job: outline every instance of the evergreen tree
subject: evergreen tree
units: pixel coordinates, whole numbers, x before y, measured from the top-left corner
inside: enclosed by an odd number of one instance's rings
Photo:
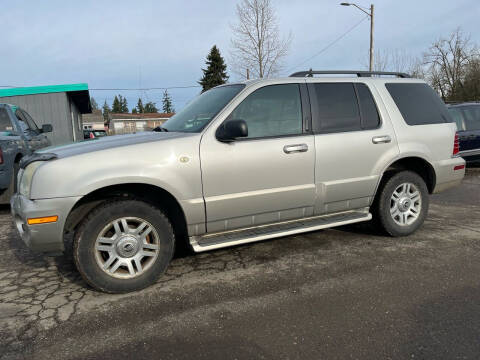
[[[115,96],[113,101],[112,106],[111,112],[116,113],[121,113],[122,111],[122,107],[119,98],[120,96],[120,100],[122,98],[120,94],[119,97]]]
[[[140,113],[144,113],[145,111],[145,109],[141,98],[139,98],[137,104],[136,108],[136,112]]]
[[[99,107],[95,99],[93,98],[95,97],[91,97],[90,100],[92,111],[94,110],[98,110],[99,108]]]
[[[145,104],[144,111],[146,113],[157,113],[158,111],[157,107],[156,109],[156,104],[152,102],[149,102]]]
[[[209,89],[222,84],[225,84],[228,79],[228,76],[226,72],[227,67],[223,58],[220,53],[219,49],[214,45],[208,54],[206,62],[207,68],[202,70],[204,75],[203,76],[198,83],[202,86],[202,92],[209,90]]]
[[[171,113],[175,112],[174,108],[173,107],[172,100],[167,90],[165,90],[163,95],[162,104],[163,112],[166,113]]]
[[[129,113],[128,105],[127,100],[125,97],[120,96],[121,110],[122,113]]]
[[[131,114],[132,113],[133,114],[137,114],[137,109],[136,108],[132,108]]]
[[[102,108],[104,121],[106,124],[110,121],[109,120],[108,116],[111,111],[111,109],[110,108],[105,99],[105,101],[104,104]]]

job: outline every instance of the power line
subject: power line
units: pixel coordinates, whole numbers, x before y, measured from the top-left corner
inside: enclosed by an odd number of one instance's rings
[[[349,33],[359,26],[362,22],[368,18],[368,16],[365,17],[361,19],[361,20],[351,27],[345,32],[333,41],[316,53],[307,59],[286,71],[288,74],[292,70],[302,65],[316,57],[327,50],[332,46],[339,41]]]
[[[194,88],[202,87],[199,85],[193,85],[191,86],[180,86],[164,87],[160,87],[140,88],[89,88],[89,90],[96,91],[141,91],[160,90],[179,89]]]

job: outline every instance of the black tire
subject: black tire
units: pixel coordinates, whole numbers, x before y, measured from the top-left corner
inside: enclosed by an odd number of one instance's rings
[[[429,195],[427,187],[423,178],[416,173],[411,171],[402,171],[390,176],[381,187],[378,191],[375,201],[372,207],[372,211],[374,218],[374,223],[391,236],[396,237],[407,236],[415,232],[423,223],[428,213],[429,203]],[[393,193],[400,186],[406,183],[414,184],[420,194],[421,206],[417,218],[413,220],[411,224],[400,225],[396,222],[391,214],[392,198]]]
[[[98,206],[84,219],[75,234],[73,248],[74,261],[78,270],[86,282],[94,288],[101,291],[111,293],[124,293],[139,290],[149,286],[156,282],[165,271],[170,262],[174,252],[175,236],[170,222],[161,210],[152,205],[142,201],[131,200],[111,200]],[[100,266],[97,260],[98,255],[95,248],[97,238],[104,228],[112,221],[126,217],[132,217],[139,218],[149,223],[158,235],[159,247],[158,255],[144,272],[133,278],[120,278],[107,274]]]

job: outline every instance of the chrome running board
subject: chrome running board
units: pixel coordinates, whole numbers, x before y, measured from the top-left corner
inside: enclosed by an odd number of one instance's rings
[[[190,244],[195,252],[200,252],[253,242],[307,232],[369,220],[373,217],[366,208],[364,211],[348,211],[334,214],[319,216],[284,222],[264,225],[229,231],[189,237]]]

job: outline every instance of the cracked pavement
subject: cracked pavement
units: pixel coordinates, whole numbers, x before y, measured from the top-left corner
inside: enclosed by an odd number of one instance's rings
[[[110,295],[93,291],[83,281],[70,260],[61,257],[51,258],[32,253],[25,247],[14,230],[8,208],[0,208],[0,359],[50,358],[55,354],[60,358],[74,359],[147,358],[189,359],[232,358],[242,359],[315,358],[402,358],[409,357],[432,358],[477,358],[480,353],[480,289],[478,275],[480,271],[480,169],[470,169],[462,186],[432,197],[430,214],[422,229],[408,238],[394,239],[376,234],[363,224],[294,236],[206,253],[177,256],[158,283],[140,292],[121,295]]]

